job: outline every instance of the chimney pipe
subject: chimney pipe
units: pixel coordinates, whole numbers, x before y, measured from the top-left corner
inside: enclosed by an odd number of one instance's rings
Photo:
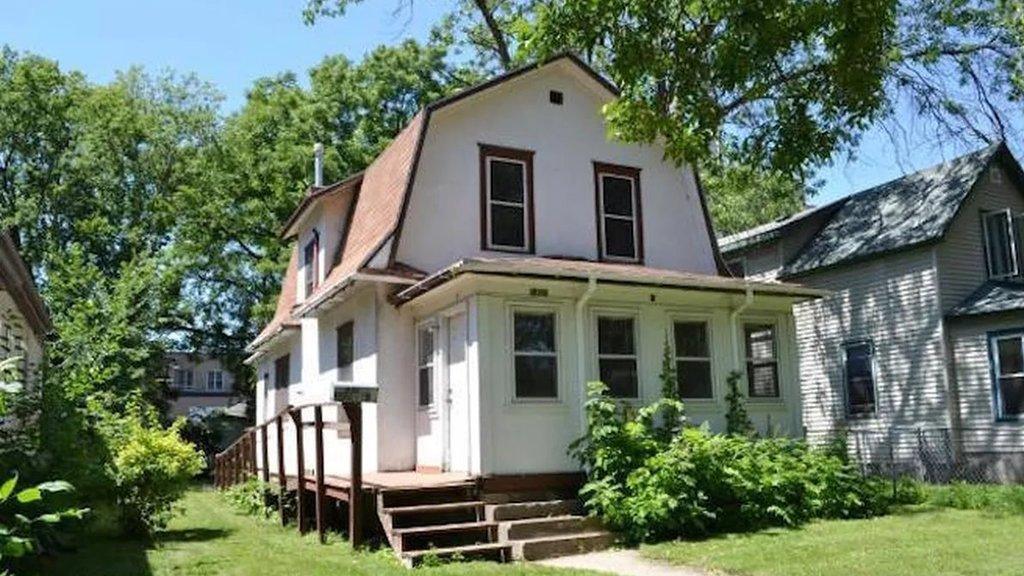
[[[314,154],[314,186],[318,188],[323,186],[323,160],[324,148],[322,143],[316,143],[313,148]]]

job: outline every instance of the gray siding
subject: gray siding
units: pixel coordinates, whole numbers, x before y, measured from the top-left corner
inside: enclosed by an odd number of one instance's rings
[[[1024,312],[996,316],[952,321],[948,325],[949,338],[955,359],[954,370],[958,387],[958,401],[963,432],[963,448],[966,453],[993,453],[1020,452],[1024,446],[1024,422],[997,422],[994,409],[993,386],[988,347],[988,336],[989,332],[1024,328]]]
[[[994,165],[980,180],[974,192],[965,202],[945,238],[938,248],[941,297],[943,312],[947,312],[982,285],[987,279],[987,273],[981,213],[1009,208],[1015,213],[1024,212],[1024,195],[1016,188],[1008,174],[999,165]],[[992,179],[992,170],[1002,174],[999,182]]]
[[[871,434],[885,435],[891,427],[948,427],[948,415],[941,318],[938,312],[938,283],[933,249],[925,247],[810,275],[799,280],[805,284],[834,291],[830,297],[801,304],[795,307],[803,400],[804,423],[811,440],[819,439],[842,427]],[[875,348],[876,415],[870,418],[847,419],[845,413],[843,342],[870,338]]]

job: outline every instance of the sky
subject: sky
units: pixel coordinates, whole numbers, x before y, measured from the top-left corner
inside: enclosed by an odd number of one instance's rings
[[[400,0],[369,0],[351,9],[343,18],[321,20],[314,26],[305,26],[301,16],[306,0],[0,0],[0,44],[57,60],[63,68],[82,71],[92,82],[108,82],[117,72],[138,64],[151,71],[170,69],[184,73],[191,72],[216,86],[224,96],[223,110],[230,112],[243,105],[246,90],[255,79],[291,70],[304,79],[306,71],[328,55],[341,53],[355,60],[378,45],[394,43],[409,36],[424,40],[432,23],[452,5],[444,0],[420,0],[413,3],[413,10],[394,14]],[[840,159],[817,175],[825,183],[811,203],[820,204],[950,158],[959,150],[928,145],[913,145],[897,154],[881,131],[868,132],[852,161]]]

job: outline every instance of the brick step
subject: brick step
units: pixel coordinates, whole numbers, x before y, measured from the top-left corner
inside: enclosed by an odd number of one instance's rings
[[[574,515],[582,513],[582,508],[576,499],[554,499],[552,500],[498,504],[488,504],[486,508],[486,518],[490,521],[504,521],[546,517]]]
[[[425,558],[435,557],[442,560],[464,559],[469,560],[493,560],[506,563],[512,559],[512,545],[505,543],[489,543],[464,546],[460,546],[405,552],[400,554],[401,561],[408,567],[415,567],[421,564]]]
[[[384,529],[390,531],[396,529],[443,524],[453,524],[478,521],[483,519],[484,503],[479,501],[467,501],[465,502],[455,502],[386,508],[381,509]]]
[[[403,552],[439,548],[489,543],[495,540],[497,524],[490,522],[468,522],[464,523],[420,526],[409,528],[392,529],[390,541],[397,552]]]
[[[585,533],[557,536],[552,536],[520,540],[511,542],[513,559],[519,561],[532,561],[603,550],[612,546],[615,541],[614,535],[606,531],[595,531]]]
[[[568,535],[576,533],[590,533],[600,531],[604,528],[599,519],[591,517],[572,515],[522,519],[502,522],[497,526],[500,541],[513,540],[523,540],[551,536]]]

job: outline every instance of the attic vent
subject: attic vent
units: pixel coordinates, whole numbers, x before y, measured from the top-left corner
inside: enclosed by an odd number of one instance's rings
[[[563,105],[563,92],[555,90],[551,90],[549,93],[549,100],[551,104],[558,105]]]

